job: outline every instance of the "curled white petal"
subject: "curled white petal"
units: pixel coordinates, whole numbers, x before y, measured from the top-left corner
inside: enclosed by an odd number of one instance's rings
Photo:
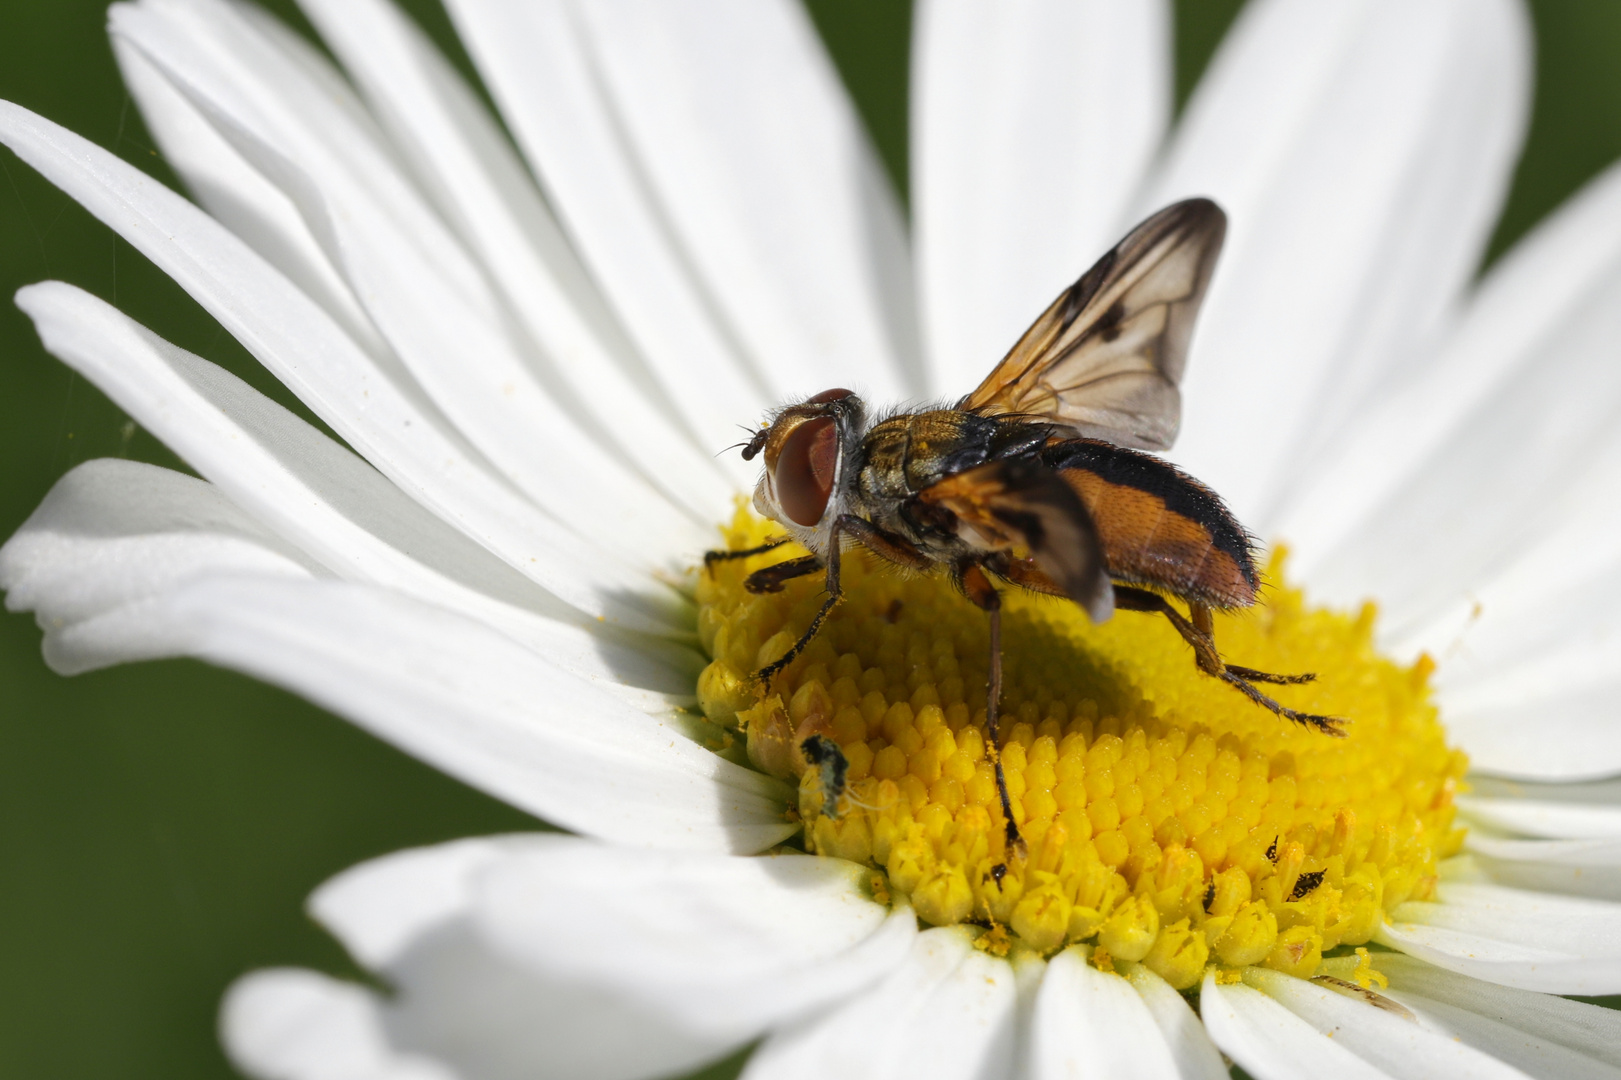
[[[265,1080],[457,1080],[456,1075],[440,1063],[390,1047],[382,1025],[381,1004],[373,992],[308,970],[273,969],[256,972],[235,982],[225,997],[220,1018],[221,1038],[234,1064],[246,1074]]]

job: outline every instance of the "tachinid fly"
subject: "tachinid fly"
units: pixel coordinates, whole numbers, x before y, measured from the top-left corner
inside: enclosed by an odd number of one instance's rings
[[[989,614],[991,650],[985,742],[996,773],[1010,850],[1021,849],[998,754],[998,709],[1001,686],[999,582],[1072,599],[1099,622],[1118,609],[1162,613],[1193,648],[1198,667],[1288,720],[1340,735],[1339,720],[1289,709],[1258,690],[1256,683],[1301,683],[1314,676],[1269,674],[1224,663],[1212,637],[1212,610],[1250,607],[1260,586],[1249,536],[1214,492],[1161,459],[1140,451],[1169,449],[1180,423],[1180,382],[1193,325],[1225,235],[1226,215],[1209,199],[1192,199],[1169,206],[1146,220],[1052,302],[978,388],[953,406],[876,418],[857,394],[836,388],[776,411],[742,451],[746,460],[765,455],[754,508],[784,526],[787,536],[749,551],[710,552],[705,562],[758,554],[792,538],[812,553],[757,571],[744,584],[752,592],[776,592],[791,578],[825,572],[826,600],[793,648],[756,675],[767,680],[798,656],[840,599],[840,549],[853,542],[900,566],[921,570],[943,565],[960,591]],[[1185,616],[1166,597],[1186,603]]]

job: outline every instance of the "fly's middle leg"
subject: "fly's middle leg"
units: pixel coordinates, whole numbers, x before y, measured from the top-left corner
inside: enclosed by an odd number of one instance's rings
[[[1023,858],[1028,851],[1015,822],[1002,761],[999,734],[999,704],[1002,685],[1001,615],[1000,594],[980,567],[973,562],[962,562],[953,566],[953,576],[964,594],[974,603],[988,613],[990,632],[990,658],[986,713],[986,753],[993,767],[998,794],[1005,821],[1005,838],[1008,858]],[[1006,863],[999,863],[991,869],[992,876],[999,884],[1007,870]]]

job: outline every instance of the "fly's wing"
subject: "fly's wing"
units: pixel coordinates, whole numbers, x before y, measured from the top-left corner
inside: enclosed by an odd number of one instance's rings
[[[1033,324],[991,374],[957,407],[984,415],[1019,414],[1063,425],[1081,435],[1139,449],[1165,450],[1173,443],[1180,423],[1180,383],[1194,322],[1224,238],[1227,217],[1213,201],[1200,198],[1177,203],[1149,217],[1075,282]]]
[[[916,499],[931,507],[951,512],[956,535],[971,547],[984,552],[1005,552],[1017,560],[1030,560],[1056,591],[1081,605],[1094,621],[1105,621],[1113,611],[1113,593],[1098,532],[1078,494],[1054,471],[1028,461],[1003,459],[957,473],[919,492]],[[1010,573],[1009,579],[1034,585]]]

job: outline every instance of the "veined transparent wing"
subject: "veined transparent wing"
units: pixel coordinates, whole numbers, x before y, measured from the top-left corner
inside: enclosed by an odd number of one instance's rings
[[[1059,296],[1022,337],[986,380],[957,407],[984,415],[1020,415],[1065,425],[1080,435],[1139,449],[1165,450],[1173,443],[1180,423],[1180,381],[1195,320],[1224,238],[1227,217],[1213,201],[1199,197],[1174,204],[1149,217]]]

